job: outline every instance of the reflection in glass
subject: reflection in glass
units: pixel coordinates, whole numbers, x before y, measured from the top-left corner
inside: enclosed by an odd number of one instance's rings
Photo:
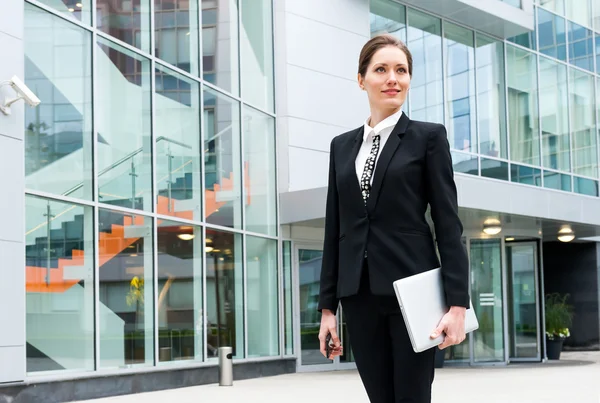
[[[247,308],[248,346],[248,357],[265,357],[279,355],[279,335],[278,300],[277,241],[269,239],[247,236],[246,253]]]
[[[540,57],[540,110],[542,137],[543,167],[570,172],[570,139],[568,123],[567,72],[567,67],[544,57]]]
[[[541,171],[540,169],[524,166],[513,164],[510,165],[511,173],[511,181],[514,182],[537,186],[541,186]]]
[[[575,175],[574,180],[574,192],[577,193],[592,196],[599,196],[598,181],[589,179],[577,177]]]
[[[156,142],[155,147],[156,158],[157,213],[193,220],[201,220],[201,200],[202,192],[201,185],[200,98],[200,87],[198,83],[182,76],[157,64],[156,75],[155,121]]]
[[[477,152],[477,135],[475,93],[475,77],[474,42],[473,31],[448,23],[444,23],[444,46],[446,65],[446,105],[448,136],[448,140],[452,149],[470,152]]]
[[[537,26],[534,25],[533,31],[529,31],[512,37],[507,38],[508,41],[530,49],[536,50],[537,46],[536,42],[537,30]]]
[[[97,0],[96,10],[97,14],[96,23],[99,30],[116,38],[128,44],[150,53],[150,0],[133,0],[125,1],[103,0]]]
[[[235,228],[241,228],[242,224],[241,209],[242,194],[241,167],[240,122],[239,103],[207,88],[204,92],[204,115],[205,181],[205,219],[209,223]]]
[[[100,343],[100,367],[122,367],[136,364],[150,366],[154,365],[154,338],[153,251],[152,218],[139,215],[132,215],[101,209],[98,214],[97,244],[99,257]]]
[[[94,282],[93,211],[91,207],[53,201],[26,195],[25,207],[26,215],[25,255],[26,263],[26,336],[27,372],[66,370],[94,370]],[[12,308],[4,307],[7,311]]]
[[[569,20],[573,20],[578,24],[585,26],[591,26],[591,4],[590,0],[565,0],[566,10],[566,15]]]
[[[239,66],[238,35],[238,0],[202,0],[202,44],[203,78],[207,81],[235,95],[239,95]]]
[[[38,0],[39,3],[53,8],[63,14],[80,21],[85,24],[90,25],[91,23],[92,4],[91,0]],[[25,20],[26,24],[30,17],[26,15]],[[26,2],[24,7],[26,8],[30,7]],[[26,28],[25,32],[26,36],[28,32]],[[48,39],[52,39],[52,37],[48,37]]]
[[[504,43],[477,33],[476,40],[477,82],[477,112],[479,127],[479,152],[484,155],[503,158],[507,158],[506,112],[505,101],[504,58]]]
[[[199,74],[199,56],[198,52],[199,48],[198,39],[199,32],[198,15],[198,0],[151,0],[155,2],[155,56],[171,64],[196,76]]]
[[[568,24],[569,29],[568,33],[569,43],[569,61],[574,65],[592,72],[594,71],[593,51],[594,52],[593,46],[594,36],[592,31],[570,21]]]
[[[382,34],[387,33],[391,34],[404,42],[406,41],[406,12],[405,7],[392,0],[371,0],[370,5],[370,31],[372,37]]]
[[[504,344],[503,321],[501,243],[501,239],[472,239],[470,244],[471,292],[474,307],[479,323],[479,329],[473,334],[474,362],[491,362],[504,361]]]
[[[566,191],[571,191],[571,176],[569,175],[557,173],[556,172],[544,171],[544,187],[554,189]]]
[[[244,107],[243,111],[244,127],[244,172],[246,192],[244,202],[246,209],[246,230],[273,236],[277,236],[277,209],[275,151],[275,125],[274,118],[249,107]]]
[[[573,173],[575,174],[597,178],[598,176],[598,163],[596,129],[596,120],[594,102],[594,79],[592,75],[575,69],[570,69],[569,81],[571,123],[573,166]]]
[[[507,45],[508,112],[510,141],[510,155],[512,161],[525,163],[540,166],[539,128],[538,117],[538,93],[536,56],[532,53]]]
[[[284,331],[285,355],[290,355],[294,353],[294,340],[293,309],[293,297],[294,297],[292,285],[292,248],[291,241],[283,241],[282,245],[283,279],[283,294],[284,292],[283,302],[284,318],[285,324]]]
[[[411,119],[439,123],[444,123],[443,90],[443,74],[442,53],[441,20],[412,9],[408,9],[408,19],[407,44],[413,56],[413,75],[409,94],[410,100]]]
[[[203,301],[202,266],[204,246],[202,238],[202,228],[198,226],[184,226],[179,223],[164,220],[159,222],[157,231],[158,243],[158,297],[157,301],[159,337],[159,361],[201,360],[203,355]]]
[[[240,47],[242,63],[241,73],[242,97],[247,102],[270,112],[274,112],[274,80],[273,39],[272,8],[272,0],[241,0],[241,15]]]
[[[539,4],[547,9],[556,13],[560,15],[564,15],[565,13],[565,0],[539,0]]]
[[[229,346],[233,348],[233,358],[244,358],[244,312],[243,289],[243,268],[242,235],[223,232],[210,229],[206,229],[206,273],[207,357],[218,357],[218,347]]]
[[[566,32],[565,19],[549,12],[541,8],[537,8],[538,12],[539,51],[544,54],[561,60],[566,62]]]
[[[25,2],[25,84],[41,99],[41,104],[35,108],[25,108],[25,181],[28,189],[91,200],[93,192],[92,186],[92,130],[91,33],[80,28]]]
[[[454,151],[451,151],[451,155],[453,163],[453,168],[454,172],[458,172],[463,173],[474,175],[479,175],[478,162],[478,156]]]
[[[503,161],[495,160],[481,157],[481,176],[491,178],[503,180],[509,180],[508,163]]]
[[[152,205],[151,184],[151,127],[150,116],[151,112],[150,61],[132,52],[99,37],[99,51],[96,58],[97,78],[95,89],[97,98],[96,109],[96,125],[98,132],[97,166],[98,170],[97,176],[100,202],[131,208],[150,210]]]
[[[299,273],[299,295],[300,333],[301,361],[302,365],[311,365],[330,364],[334,362],[325,358],[320,352],[320,348],[318,336],[322,314],[317,310],[319,294],[321,265],[323,252],[319,250],[298,249]]]

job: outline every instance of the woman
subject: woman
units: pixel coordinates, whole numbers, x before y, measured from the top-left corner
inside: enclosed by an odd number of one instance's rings
[[[359,60],[358,84],[369,95],[370,115],[363,126],[334,138],[331,144],[324,247],[319,306],[322,316],[320,333],[321,351],[326,356],[326,340],[329,334],[333,345],[332,358],[343,353],[337,333],[336,312],[339,301],[342,305],[359,374],[372,403],[431,402],[435,348],[418,354],[413,351],[395,295],[392,284],[395,280],[431,269],[440,267],[432,234],[424,215],[430,205],[441,262],[446,301],[450,308],[437,329],[432,329],[432,339],[444,332],[442,348],[461,343],[465,338],[464,324],[466,309],[469,305],[467,253],[461,241],[463,227],[458,216],[457,195],[446,131],[443,125],[410,120],[401,110],[410,86],[412,74],[412,56],[406,46],[391,35],[380,35],[369,40],[362,49]]]

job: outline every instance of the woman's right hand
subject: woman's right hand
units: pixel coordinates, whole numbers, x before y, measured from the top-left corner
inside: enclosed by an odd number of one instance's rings
[[[343,354],[343,350],[337,332],[337,319],[335,313],[327,309],[323,309],[319,334],[320,346],[320,350],[325,358],[332,359]],[[333,345],[329,358],[327,357],[326,350],[326,339],[328,334],[331,334],[331,341]]]

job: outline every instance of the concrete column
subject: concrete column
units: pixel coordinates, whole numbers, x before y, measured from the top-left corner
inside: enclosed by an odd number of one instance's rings
[[[24,103],[20,101],[12,106],[12,115],[6,116],[0,112],[0,188],[2,192],[0,199],[0,213],[3,221],[0,227],[0,320],[0,364],[0,383],[24,381],[25,375],[25,261],[24,238],[25,219],[24,198]],[[24,62],[23,33],[24,3],[20,0],[3,0],[0,16],[0,82],[8,80],[15,74],[24,82]],[[11,97],[15,95],[10,87],[6,86],[0,89],[0,102],[4,102],[5,97]]]

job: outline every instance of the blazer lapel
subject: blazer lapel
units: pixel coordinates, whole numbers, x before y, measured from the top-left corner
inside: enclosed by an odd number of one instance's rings
[[[410,120],[404,112],[394,128],[381,152],[375,169],[372,187],[366,206],[368,211],[372,212],[376,206],[383,179],[384,178],[389,164],[401,142],[403,134],[404,134]]]
[[[356,159],[363,141],[364,125],[356,129],[356,133],[350,154],[347,164],[346,170],[347,176],[350,182],[350,187],[352,190],[352,194],[356,199],[360,201],[361,208],[364,208],[364,202],[362,196],[362,192],[359,181],[357,177],[356,170]]]

